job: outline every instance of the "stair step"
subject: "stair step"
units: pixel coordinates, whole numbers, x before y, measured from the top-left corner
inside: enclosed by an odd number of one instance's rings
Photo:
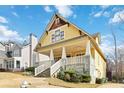
[[[50,77],[50,68],[47,69],[36,76],[37,77]]]

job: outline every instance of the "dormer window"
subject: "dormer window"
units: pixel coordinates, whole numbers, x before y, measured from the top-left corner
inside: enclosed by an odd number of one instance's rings
[[[56,35],[52,34],[52,42],[55,42],[55,36]]]
[[[58,31],[55,31],[55,39],[57,42],[60,38],[60,30],[56,30]]]
[[[54,42],[64,39],[64,31],[56,30],[54,34],[52,34],[52,38],[51,36],[52,42]]]
[[[61,31],[60,34],[61,40],[64,39],[64,31]]]

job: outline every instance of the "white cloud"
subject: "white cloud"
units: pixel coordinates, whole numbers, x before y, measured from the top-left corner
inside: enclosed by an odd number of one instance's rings
[[[16,12],[12,12],[12,16],[13,15],[17,17],[19,17],[19,16]]]
[[[112,17],[109,21],[109,23],[117,23],[124,22],[124,10],[120,11],[119,11],[114,14],[113,19]]]
[[[105,55],[107,55],[111,54],[112,55],[114,51],[114,46],[112,41],[113,41],[112,35],[103,35],[105,36],[101,36],[101,45],[100,46]]]
[[[95,18],[103,16],[106,17],[110,17],[110,13],[106,11],[101,11],[97,12],[95,15],[94,13],[94,17],[97,17]]]
[[[100,47],[105,55],[108,56],[113,56],[114,58],[114,55],[115,49],[113,36],[110,34],[106,35],[101,36],[101,42],[102,42],[100,46]],[[120,49],[124,49],[124,43],[123,42],[119,42],[122,40],[117,40],[117,51]]]
[[[11,30],[6,26],[0,25],[0,41],[12,40],[17,41],[22,41],[24,39],[22,38],[21,38],[17,31]]]
[[[109,5],[102,5],[100,6],[102,9],[106,9],[110,7]]]
[[[0,16],[0,23],[8,23],[7,19],[4,17]]]
[[[57,5],[55,7],[61,15],[65,17],[69,17],[73,15],[72,7],[70,6],[65,5],[61,6]]]
[[[44,6],[44,10],[47,12],[52,12],[53,10],[49,7],[51,6]]]
[[[92,15],[97,18],[102,16],[106,17],[110,17],[110,12],[104,10],[110,7],[109,5],[103,5],[99,7],[101,8],[100,11],[96,12],[97,13],[93,12],[97,9],[93,9],[91,13],[90,12],[91,17]]]
[[[103,16],[108,17],[110,17],[110,13],[106,11],[103,13]]]
[[[101,10],[99,13],[98,11],[95,15],[94,13],[94,17],[98,17],[102,16],[103,12]]]

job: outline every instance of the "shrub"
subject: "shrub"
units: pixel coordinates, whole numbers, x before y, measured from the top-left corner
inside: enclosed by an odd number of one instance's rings
[[[73,74],[72,73],[71,80],[73,82],[80,82],[81,80],[81,74],[75,74],[77,73]]]
[[[35,67],[30,67],[25,69],[26,72],[31,72],[34,76],[35,71]]]
[[[103,83],[107,83],[108,82],[108,78],[101,78],[103,79]]]
[[[57,78],[67,81],[74,82],[86,82],[87,83],[91,81],[91,79],[90,75],[83,75],[75,70],[74,69],[70,69],[66,70],[60,69],[59,73],[57,74]]]
[[[98,84],[102,84],[102,79],[98,78],[96,78],[96,83]]]
[[[71,75],[76,73],[76,70],[75,70],[71,68],[70,68],[67,70],[63,72],[67,73]]]
[[[23,72],[22,75],[27,76],[31,76],[32,74],[32,72]]]
[[[86,83],[91,81],[91,76],[89,75],[82,75],[81,80],[81,82],[86,82]]]
[[[6,70],[4,68],[0,68],[0,72],[5,72]]]
[[[70,74],[66,73],[64,79],[66,81],[71,81],[71,79]]]
[[[57,73],[57,78],[64,80],[65,75],[64,70],[60,69],[59,73]]]
[[[72,68],[70,68],[66,70],[65,73],[65,75],[66,73],[68,77],[68,73],[70,77],[70,81],[73,82],[79,82],[80,80],[79,74],[76,72],[77,71]]]
[[[107,78],[96,78],[96,83],[98,84],[102,84],[107,82]]]

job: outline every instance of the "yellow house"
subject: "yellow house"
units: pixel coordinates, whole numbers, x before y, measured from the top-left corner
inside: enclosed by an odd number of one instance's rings
[[[54,15],[49,23],[46,28],[45,31],[41,37],[35,49],[35,51],[45,55],[48,55],[50,59],[46,61],[42,62],[39,62],[39,64],[35,69],[35,74],[36,76],[40,74],[46,70],[49,69],[50,73],[49,72],[50,76],[53,76],[59,71],[60,67],[66,67],[65,69],[73,68],[82,73],[89,73],[92,79],[91,83],[94,83],[96,78],[102,78],[106,77],[106,60],[99,46],[100,44],[100,37],[99,33],[97,33],[93,35],[91,35],[83,30],[79,28],[75,25],[71,23],[64,18],[59,14],[54,14]]]

